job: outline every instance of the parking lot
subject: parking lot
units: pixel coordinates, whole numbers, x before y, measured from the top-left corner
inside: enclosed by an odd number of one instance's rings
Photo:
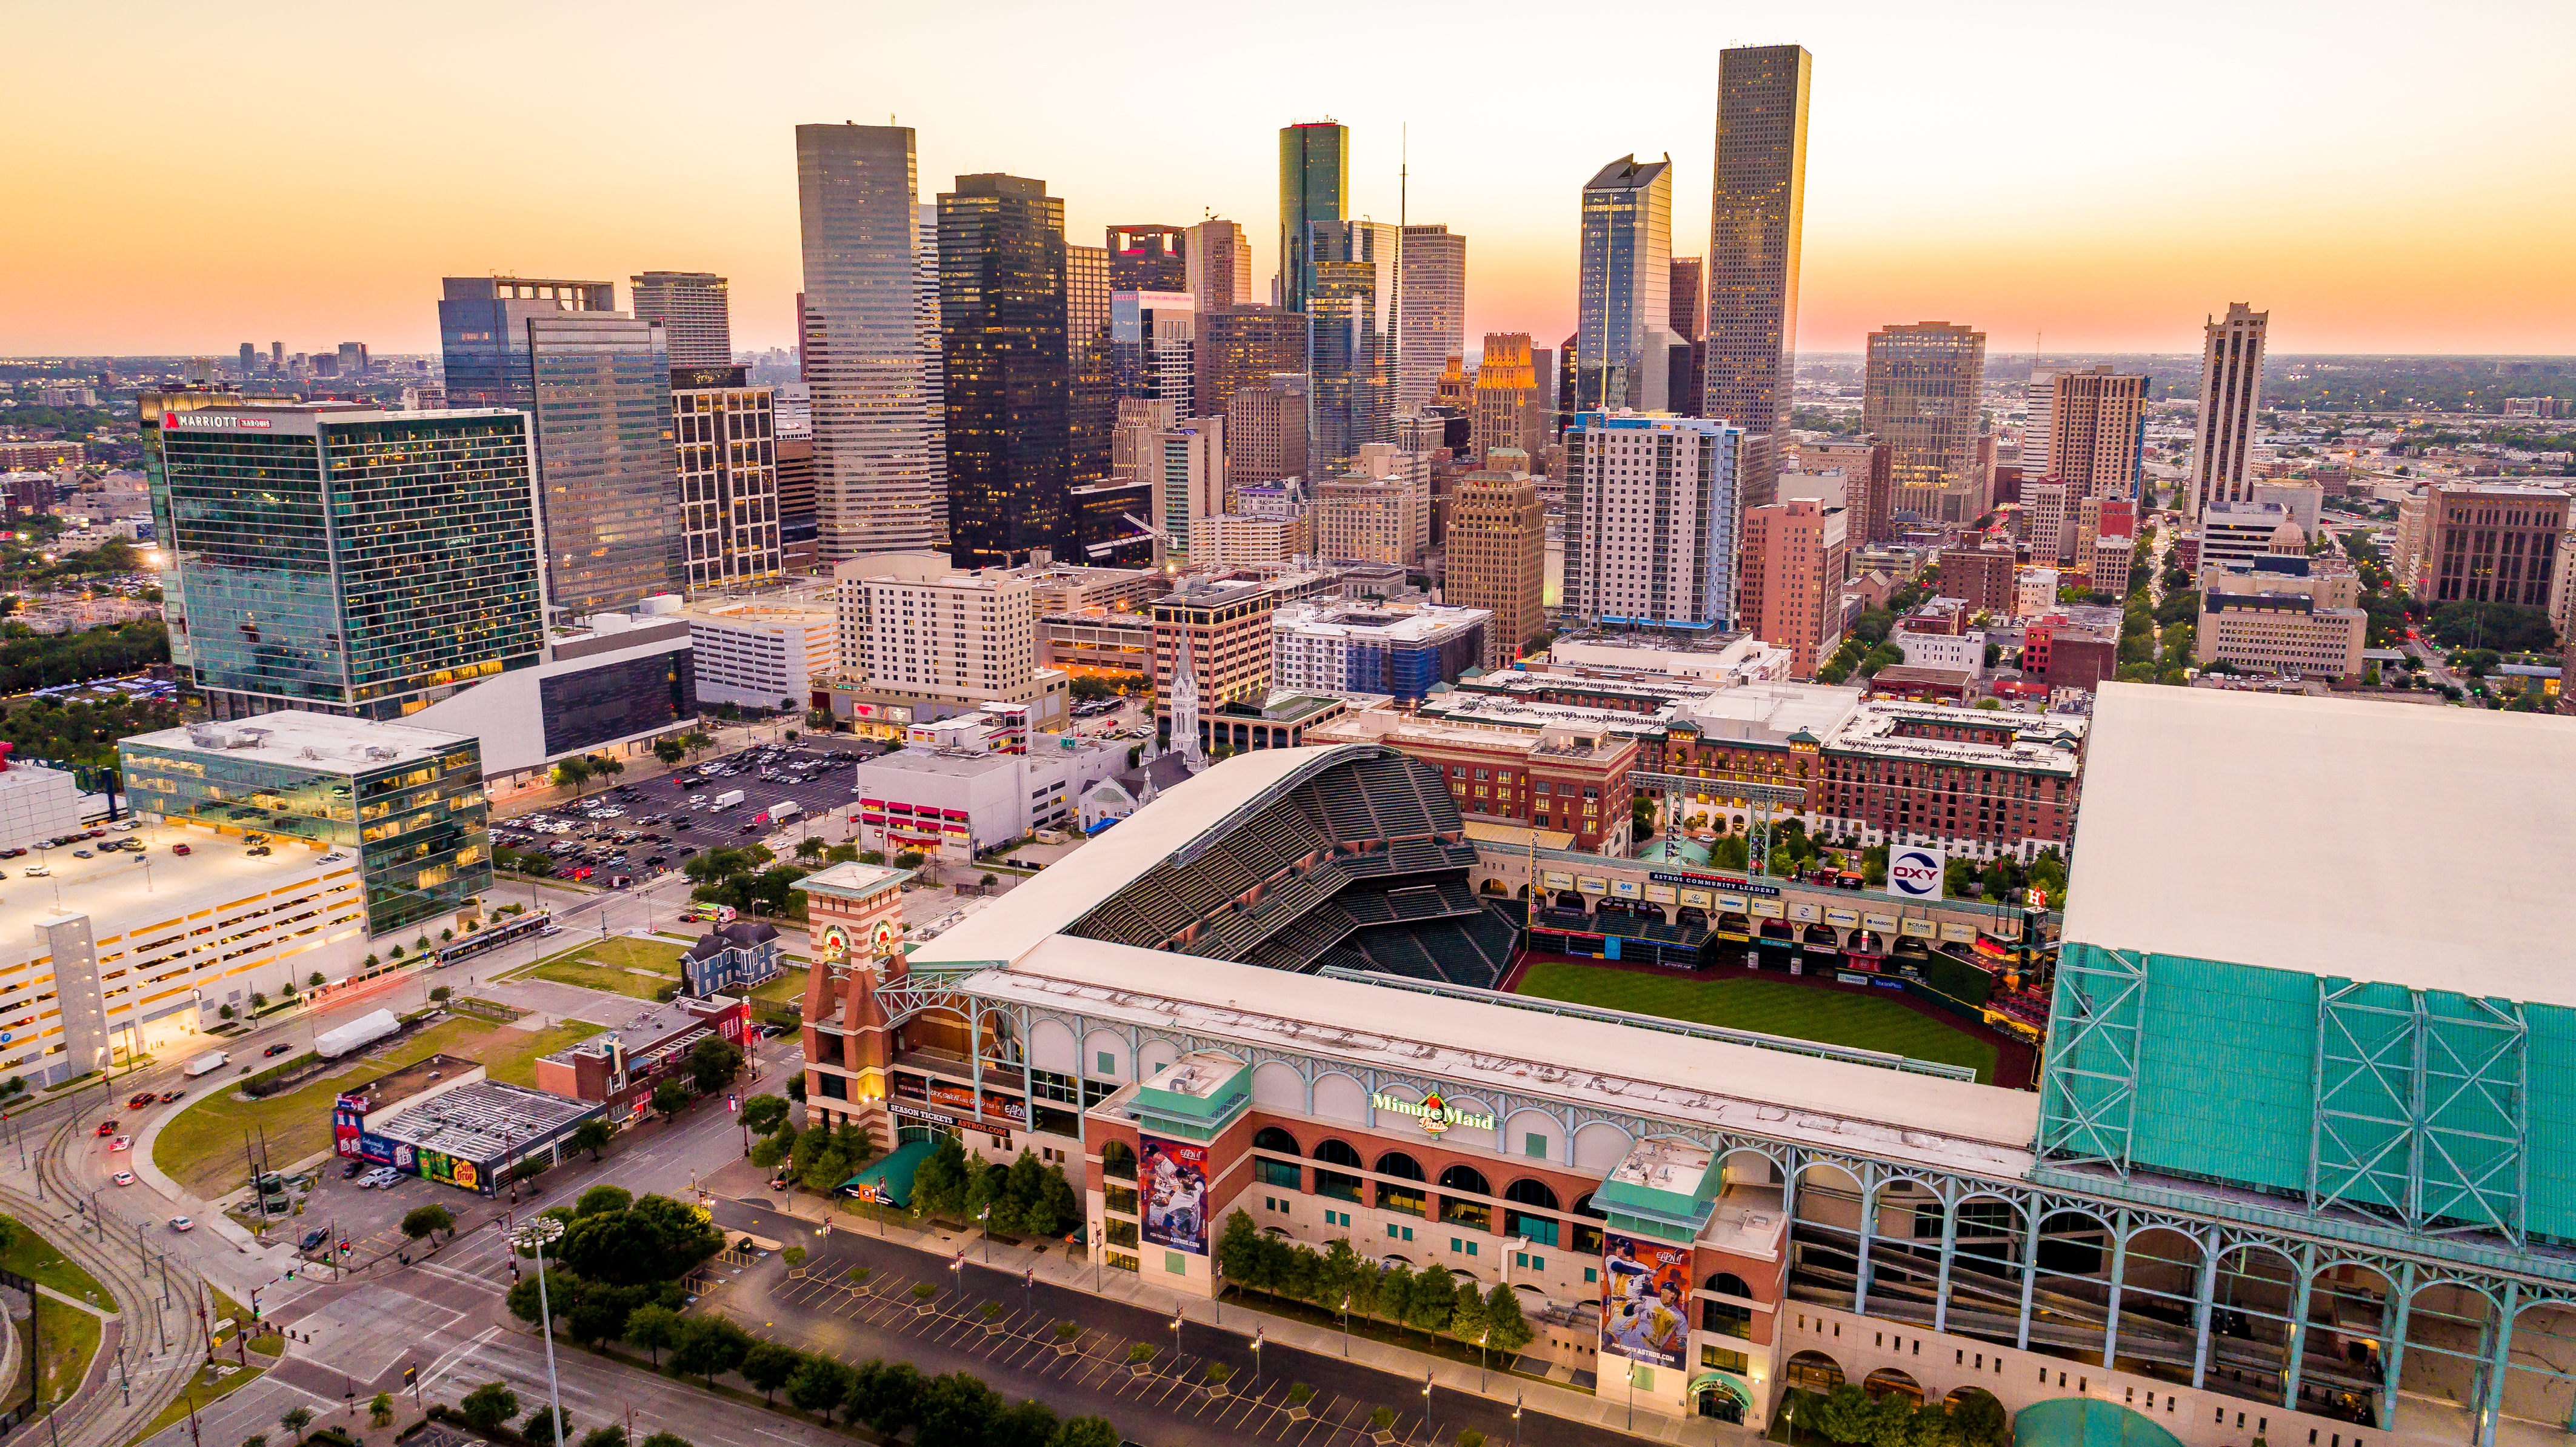
[[[470,1206],[489,1206],[475,1196],[416,1176],[401,1176],[395,1184],[382,1188],[361,1188],[357,1181],[343,1176],[349,1163],[333,1157],[316,1168],[316,1183],[301,1215],[277,1223],[277,1238],[299,1241],[313,1229],[336,1233],[335,1239],[348,1241],[353,1249],[347,1261],[358,1265],[413,1246],[398,1228],[405,1213],[424,1204],[442,1204],[461,1220]],[[325,1245],[300,1254],[320,1260]],[[375,1169],[372,1163],[361,1163],[362,1171]]]
[[[857,739],[819,739],[794,745],[757,747],[693,762],[673,774],[594,791],[579,801],[547,807],[493,823],[495,843],[520,852],[546,852],[555,858],[559,875],[599,883],[638,882],[679,867],[687,858],[710,849],[762,841],[777,830],[766,818],[779,804],[793,801],[804,816],[789,827],[798,834],[829,821],[849,803],[854,763],[879,752],[878,747]],[[716,799],[738,792],[741,800],[722,809],[712,807]]]

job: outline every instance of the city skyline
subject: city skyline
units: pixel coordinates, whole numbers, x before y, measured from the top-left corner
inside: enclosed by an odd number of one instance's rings
[[[1075,237],[1142,220],[1190,226],[1212,212],[1244,227],[1258,297],[1276,269],[1277,128],[1328,114],[1351,127],[1351,216],[1395,221],[1401,127],[1409,126],[1409,218],[1475,237],[1464,332],[1571,330],[1577,215],[1565,199],[1609,154],[1673,155],[1677,251],[1707,234],[1714,74],[1654,89],[1614,123],[1545,124],[1511,147],[1491,146],[1480,123],[1484,61],[1501,66],[1509,23],[1464,40],[1446,79],[1392,86],[1397,62],[1363,54],[1327,77],[1311,66],[1213,67],[1179,81],[1202,123],[1183,130],[1125,131],[1085,100],[1087,61],[1114,64],[1103,42],[1033,24],[992,43],[1048,57],[1024,102],[980,109],[945,98],[929,20],[796,11],[709,41],[714,106],[632,116],[620,142],[568,168],[524,139],[553,129],[578,138],[594,113],[581,88],[510,92],[508,139],[447,131],[428,148],[413,117],[452,116],[471,23],[399,43],[416,65],[372,77],[372,107],[298,141],[327,161],[292,197],[228,180],[225,168],[149,160],[201,119],[395,39],[370,17],[340,17],[322,41],[280,16],[192,36],[187,52],[118,46],[133,70],[123,105],[100,113],[70,72],[35,76],[23,98],[22,200],[0,232],[0,353],[232,352],[243,339],[299,338],[296,351],[363,336],[379,354],[434,351],[430,324],[411,301],[425,278],[485,272],[619,277],[654,269],[702,269],[732,278],[737,345],[788,346],[797,269],[793,125],[893,115],[919,132],[921,196],[986,170],[1049,177]],[[2576,281],[2551,265],[2548,241],[2576,217],[2569,187],[2535,184],[2522,137],[2548,124],[2543,58],[2576,40],[2576,16],[2533,4],[2397,43],[2393,6],[2345,13],[2334,28],[2211,7],[2140,22],[2106,17],[1829,15],[1752,37],[1678,6],[1650,16],[1688,50],[1792,39],[1816,56],[1799,351],[1853,353],[1874,326],[1939,317],[1986,330],[1999,348],[2190,351],[2201,317],[2248,296],[2282,319],[2274,351],[2532,352],[2561,347],[2576,313]],[[2408,208],[2390,181],[2429,170],[2489,198],[2478,227]],[[93,18],[57,10],[22,22],[32,52],[79,55],[113,42]],[[539,52],[557,30],[613,60],[628,47],[579,10],[510,20]],[[1906,101],[1925,72],[1946,66],[1979,80],[1970,103],[1929,113]],[[2427,112],[2386,98],[2472,63],[2486,82]],[[724,159],[681,206],[667,204],[673,149]],[[2099,126],[2033,124],[2050,114],[2124,121],[2134,137],[2120,166],[2101,165]],[[2215,54],[2296,56],[2245,88]],[[1942,168],[1891,164],[1902,148],[1964,158]],[[484,199],[460,208],[438,198],[469,185]]]

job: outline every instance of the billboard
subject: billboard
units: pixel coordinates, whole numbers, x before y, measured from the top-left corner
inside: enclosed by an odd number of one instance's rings
[[[1892,846],[1889,852],[1887,867],[1887,884],[1889,892],[1905,898],[1938,901],[1944,898],[1945,851],[1927,846]]]
[[[1688,1334],[1687,1304],[1691,1289],[1691,1248],[1686,1244],[1641,1240],[1605,1230],[1601,1351],[1640,1363],[1678,1369],[1684,1364]]]
[[[365,1114],[368,1107],[368,1098],[362,1094],[342,1094],[335,1101],[333,1112],[334,1150],[341,1157],[360,1157]]]
[[[1207,1145],[1139,1135],[1140,1181],[1144,1185],[1143,1239],[1155,1245],[1203,1256],[1209,1251]]]

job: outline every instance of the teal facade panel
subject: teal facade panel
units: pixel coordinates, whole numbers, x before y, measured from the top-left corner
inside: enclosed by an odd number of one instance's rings
[[[2563,1243],[2576,1241],[2576,1010],[2550,1006],[2526,1006],[2529,1134],[2528,1145],[2528,1230]]]
[[[2311,1149],[2317,982],[2308,975],[2157,954],[2150,958],[2131,1162],[2144,1168],[2233,1181],[2272,1191],[2304,1192]]]

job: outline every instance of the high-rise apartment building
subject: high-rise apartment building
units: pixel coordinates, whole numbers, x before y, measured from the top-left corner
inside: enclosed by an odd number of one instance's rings
[[[2454,601],[2499,602],[2537,609],[2552,609],[2557,571],[2567,566],[2562,545],[2570,520],[2570,496],[2553,487],[2460,479],[2437,481],[2425,489],[2424,542],[2419,580],[2413,595],[2431,607]]]
[[[1348,468],[1363,444],[1386,440],[1390,433],[1397,361],[1396,294],[1400,265],[1401,233],[1397,226],[1367,221],[1316,222],[1310,229],[1312,294],[1307,298],[1310,344],[1311,463],[1325,475]]]
[[[1798,465],[1809,473],[1840,468],[1846,475],[1846,504],[1850,512],[1849,531],[1854,550],[1869,543],[1889,540],[1893,535],[1888,523],[1892,507],[1892,449],[1871,437],[1832,439],[1798,448]]]
[[[654,271],[630,276],[634,314],[644,320],[661,323],[668,337],[673,368],[725,367],[732,363],[727,278],[709,273]]]
[[[958,177],[954,191],[939,194],[941,307],[951,556],[960,568],[1018,565],[1036,548],[1067,549],[1075,542],[1068,521],[1070,466],[1065,239],[1062,200],[1049,196],[1041,180],[988,173]]]
[[[1790,651],[1792,678],[1808,679],[1838,648],[1843,615],[1841,601],[1849,560],[1848,513],[1813,499],[1796,499],[1744,509],[1739,578],[1739,624],[1757,637]]]
[[[1111,257],[1111,288],[1121,292],[1184,292],[1189,290],[1186,250],[1189,230],[1155,223],[1106,227],[1106,247]]]
[[[1489,334],[1484,337],[1482,359],[1472,392],[1471,455],[1480,461],[1501,448],[1524,453],[1524,465],[1541,454],[1552,438],[1552,410],[1544,401],[1529,334]]]
[[[1536,481],[1529,475],[1526,455],[1516,448],[1501,448],[1486,454],[1485,466],[1459,476],[1454,486],[1445,538],[1443,600],[1453,605],[1490,611],[1493,619],[1485,635],[1484,666],[1489,670],[1508,664],[1544,626],[1546,521]]]
[[[1720,53],[1715,169],[1707,282],[1707,327],[1702,414],[1744,427],[1749,435],[1743,500],[1753,507],[1770,503],[1791,407],[1795,360],[1807,129],[1812,57],[1797,45],[1729,48]]]
[[[812,385],[819,553],[828,562],[886,550],[927,550],[940,544],[947,528],[947,503],[932,449],[931,407],[936,395],[924,363],[938,355],[937,330],[926,332],[921,284],[937,267],[920,253],[913,132],[909,127],[821,124],[796,127],[803,264],[801,357],[804,378]]]
[[[1293,124],[1280,130],[1280,193],[1279,276],[1272,301],[1284,311],[1304,313],[1314,279],[1311,228],[1341,223],[1347,214],[1349,187],[1349,128],[1328,120]]]
[[[1200,411],[1207,416],[1225,414],[1238,388],[1266,385],[1272,377],[1284,374],[1305,375],[1308,367],[1307,319],[1304,315],[1247,303],[1215,312],[1199,311],[1197,355],[1200,366],[1196,394]]]
[[[1251,289],[1251,260],[1248,238],[1241,227],[1228,219],[1210,218],[1188,229],[1184,243],[1185,288],[1192,296],[1199,315],[1209,316],[1234,306],[1255,302]]]
[[[1114,291],[1111,300],[1111,349],[1116,395],[1122,398],[1141,398],[1157,404],[1158,421],[1165,425],[1200,414],[1196,404],[1196,316],[1191,295],[1184,292]]]
[[[1317,554],[1326,559],[1408,566],[1419,561],[1428,508],[1428,487],[1418,488],[1407,478],[1357,472],[1315,483],[1310,511]]]
[[[1982,611],[2000,618],[2015,613],[2016,554],[2010,549],[1963,548],[1942,550],[1938,560],[1941,570],[1938,591],[1942,596],[1964,599],[1971,615]]]
[[[685,580],[690,591],[737,589],[777,581],[782,575],[782,527],[772,389],[748,385],[744,366],[676,368],[671,372],[672,434],[678,469]]]
[[[1308,474],[1308,413],[1307,378],[1301,372],[1276,375],[1236,389],[1223,412],[1227,423],[1227,483],[1233,488],[1257,486]]]
[[[1869,335],[1864,386],[1862,427],[1890,447],[1894,509],[1934,522],[1974,522],[1986,510],[1985,483],[1976,465],[1985,340],[1983,333],[1942,321],[1885,327]]]
[[[174,664],[220,720],[288,708],[377,719],[399,718],[477,681],[540,662],[546,643],[533,452],[527,416],[509,409],[389,413],[358,406],[175,406],[148,395],[143,406],[147,469],[161,542],[171,562],[163,577]]]
[[[1566,603],[1587,621],[1696,630],[1730,627],[1736,616],[1735,572],[1740,515],[1737,486],[1744,430],[1715,420],[1585,412],[1566,433],[1566,520],[1569,555],[1564,566]]]
[[[2024,389],[2025,417],[2016,461],[2026,479],[2039,479],[2049,475],[2049,457],[2052,440],[2057,374],[2069,369],[2066,363],[2035,359],[2030,377]]]
[[[834,689],[835,710],[845,716],[919,723],[977,712],[987,701],[1025,705],[1034,728],[1061,729],[1068,684],[1063,673],[1037,667],[1035,580],[1032,570],[960,569],[936,552],[870,555],[838,564],[833,570],[840,627],[840,679]]]
[[[2059,372],[2051,380],[2050,441],[2044,474],[2065,483],[2078,499],[2125,499],[2137,497],[2143,469],[2143,445],[2148,379],[2144,375],[2115,373],[2107,363],[2088,370]]]
[[[1578,327],[1574,345],[1576,387],[1571,406],[1577,412],[1614,411],[1643,405],[1647,365],[1664,366],[1665,355],[1646,356],[1649,328],[1662,329],[1669,316],[1671,188],[1670,161],[1639,162],[1632,154],[1608,164],[1582,190],[1578,292]]]
[[[1194,535],[1194,524],[1225,512],[1225,418],[1198,417],[1163,424],[1154,435],[1145,459],[1152,483],[1153,514],[1164,535],[1163,563],[1187,562],[1196,566],[1214,560],[1214,551]]]
[[[659,325],[612,310],[610,284],[489,277],[446,277],[439,309],[444,361],[452,407],[514,407],[532,415],[549,605],[572,616],[623,609],[649,595],[678,591],[683,582],[677,475],[671,440],[667,335]]]
[[[2254,312],[2246,303],[2231,303],[2224,319],[2209,319],[2205,325],[2204,355],[2200,371],[2201,390],[2192,467],[2192,514],[2251,500],[2253,476],[2249,454],[2256,436],[2269,312]]]
[[[1440,378],[1453,359],[1463,357],[1466,262],[1466,237],[1451,233],[1445,225],[1411,224],[1404,226],[1401,239],[1397,378],[1395,411],[1402,414],[1437,401]]]

